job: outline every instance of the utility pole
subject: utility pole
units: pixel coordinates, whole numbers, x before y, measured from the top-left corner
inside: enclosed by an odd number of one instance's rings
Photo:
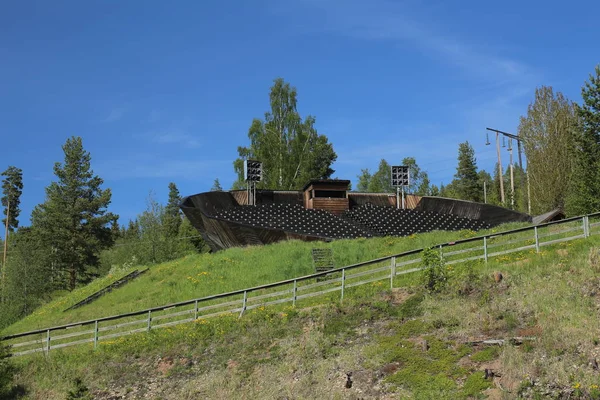
[[[511,139],[516,139],[518,148],[519,166],[523,172],[522,153],[522,148],[521,143],[524,139],[516,135],[506,132],[495,129],[489,128],[485,129],[496,133],[497,143],[498,159],[500,163],[498,135],[501,134]],[[527,199],[528,213],[531,214],[531,199],[530,188],[529,171],[527,168],[526,172],[527,188]],[[512,157],[512,145],[510,145],[511,155],[511,187],[514,185],[512,177],[512,170],[513,166]],[[521,186],[524,187],[523,178],[521,174]],[[503,179],[501,174],[501,178],[500,182],[502,187]],[[502,191],[502,199],[505,197]],[[513,199],[514,197],[514,188],[513,190]],[[501,167],[500,169],[500,175],[501,173]],[[501,201],[504,203],[504,200]]]
[[[487,204],[487,181],[485,181],[483,182],[484,196],[484,203]]]
[[[511,192],[511,207],[514,211],[514,200],[515,196],[514,187],[514,174],[513,157],[512,138],[509,138],[509,144],[510,164],[510,172]]]
[[[496,142],[497,152],[498,164],[499,176],[500,186],[501,202],[504,206],[505,204],[504,187],[503,182],[503,178],[502,165],[500,151],[499,132],[496,132]]]

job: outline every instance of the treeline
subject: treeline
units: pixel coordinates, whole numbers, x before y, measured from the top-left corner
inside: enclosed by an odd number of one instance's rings
[[[103,189],[103,180],[92,172],[90,153],[84,150],[81,137],[70,137],[63,147],[65,161],[54,164],[56,180],[47,187],[45,201],[34,208],[31,218],[31,226],[19,228],[20,198],[23,189],[22,170],[12,166],[2,173],[2,204],[4,208],[3,224],[7,229],[8,241],[2,244],[2,268],[0,276],[0,328],[30,313],[38,306],[65,290],[72,290],[98,276],[120,269],[138,265],[146,265],[173,259],[192,252],[206,251],[206,247],[198,233],[183,216],[178,206],[180,198],[176,185],[171,183],[168,203],[165,207],[149,195],[146,211],[123,227],[119,227],[118,216],[108,211],[112,195],[110,189]]]

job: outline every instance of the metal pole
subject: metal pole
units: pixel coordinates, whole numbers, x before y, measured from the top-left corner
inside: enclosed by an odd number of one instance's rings
[[[400,187],[396,187],[396,197],[397,209],[400,209]]]
[[[95,323],[94,332],[94,349],[96,349],[98,344],[98,336],[99,330],[98,326],[98,322],[96,319]]]
[[[345,280],[345,269],[342,269],[342,277],[341,294],[341,300],[345,299],[344,298]]]
[[[498,167],[499,173],[500,189],[501,201],[502,205],[505,205],[504,187],[503,182],[503,177],[500,150],[499,134],[500,133],[496,132],[496,145],[497,149]]]
[[[511,192],[511,206],[513,210],[514,208],[514,200],[515,196],[514,189],[514,174],[513,157],[512,138],[509,138],[509,144],[510,164],[510,172]]]
[[[298,281],[294,280],[293,284],[293,306],[297,305],[296,304],[297,298],[297,282]]]
[[[484,260],[487,265],[488,260],[488,256],[487,241],[487,237],[484,236],[483,240],[484,254]]]
[[[586,218],[584,215],[582,218],[582,226],[584,238],[586,238],[588,237],[586,223]]]
[[[536,252],[539,253],[540,251],[539,238],[537,225],[535,228],[534,226],[535,244]]]
[[[401,187],[402,191],[402,208],[404,211],[405,207],[405,199],[404,186]]]
[[[198,318],[198,300],[195,300],[194,313],[194,319],[197,320]]]
[[[391,259],[391,263],[390,282],[390,289],[393,289],[393,282],[396,272],[396,257],[392,257]]]
[[[51,346],[50,341],[51,341],[50,330],[50,329],[47,330],[46,345],[46,354],[49,355],[49,351]]]
[[[483,182],[484,196],[484,203],[487,204],[487,184],[486,186],[487,182],[485,181]]]
[[[147,327],[147,331],[150,331],[151,329],[151,311],[148,311]]]
[[[246,309],[247,305],[247,291],[244,291],[243,303],[241,311],[239,317],[241,318],[243,314]]]

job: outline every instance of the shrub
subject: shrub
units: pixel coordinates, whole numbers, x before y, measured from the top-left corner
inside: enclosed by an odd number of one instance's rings
[[[440,254],[436,250],[429,248],[422,251],[422,262],[424,269],[421,276],[422,281],[424,284],[426,289],[432,292],[439,292],[447,285],[447,274],[444,261]]]
[[[0,343],[0,398],[3,398],[3,395],[7,394],[12,387],[13,377],[16,371],[15,367],[10,361],[10,354],[8,350],[8,347],[4,346]]]

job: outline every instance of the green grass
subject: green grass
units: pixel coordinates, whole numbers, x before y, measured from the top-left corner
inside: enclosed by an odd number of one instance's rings
[[[174,261],[152,266],[148,272],[122,287],[107,294],[90,304],[68,312],[62,310],[109,283],[113,278],[106,277],[95,281],[90,285],[61,297],[42,307],[29,316],[2,331],[4,335],[136,311],[163,305],[251,287],[314,273],[310,251],[314,247],[332,247],[336,266],[344,266],[368,260],[476,235],[473,231],[449,232],[438,231],[401,238],[392,237],[335,241],[330,243],[290,241],[264,246],[234,248],[212,254],[191,255]],[[487,232],[507,230],[524,224],[508,224]],[[413,277],[401,278],[410,283]]]
[[[226,315],[104,342],[95,352],[89,345],[54,351],[49,358],[39,355],[14,359],[20,369],[15,382],[28,389],[30,398],[63,399],[77,376],[98,397],[129,393],[132,398],[142,397],[172,399],[217,398],[227,399],[250,398],[371,398],[458,399],[485,398],[488,389],[505,398],[548,398],[548,393],[561,392],[574,399],[597,398],[598,373],[589,364],[589,359],[600,350],[600,322],[596,316],[600,301],[600,268],[597,258],[588,258],[590,247],[600,245],[600,235],[586,239],[545,247],[540,254],[528,252],[505,255],[487,263],[476,262],[448,267],[448,281],[438,294],[425,292],[418,283],[418,274],[405,282],[406,287],[392,293],[376,285],[365,285],[350,291],[343,302],[332,301],[318,307],[295,308],[288,305],[251,310],[241,320],[235,315]],[[473,347],[469,342],[484,339],[509,339],[517,336],[535,337],[532,341],[498,347]],[[362,242],[365,252],[386,249],[388,238]],[[489,368],[491,362],[502,376],[500,390],[496,381],[484,378],[483,368]],[[351,390],[344,387],[346,372],[354,372],[354,385]],[[492,279],[492,271],[500,271],[505,277],[499,284]],[[269,246],[263,251],[276,254],[287,247]],[[303,243],[286,243],[299,248],[312,246]],[[209,257],[234,257],[224,252]],[[149,381],[155,382],[153,392],[148,393]],[[242,254],[256,249],[235,249]],[[191,259],[185,258],[176,265],[182,266]]]

